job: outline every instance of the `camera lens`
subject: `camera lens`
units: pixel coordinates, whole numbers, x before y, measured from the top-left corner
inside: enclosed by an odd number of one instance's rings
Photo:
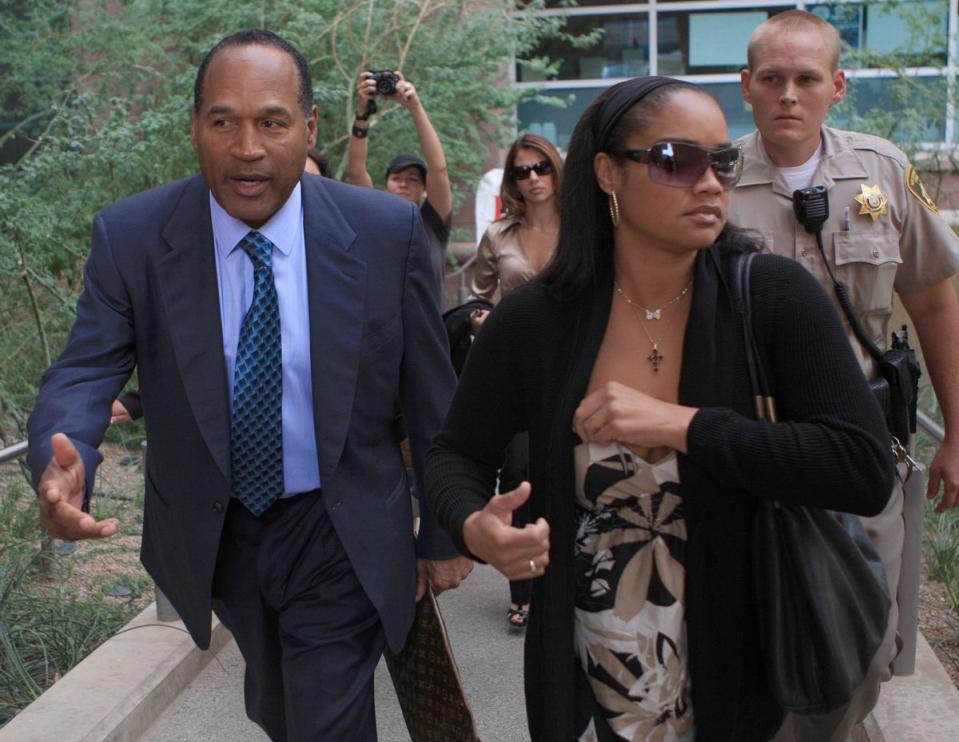
[[[376,93],[382,96],[389,96],[396,93],[396,86],[400,79],[397,75],[390,71],[376,71],[371,73],[371,78],[375,84],[375,89]]]

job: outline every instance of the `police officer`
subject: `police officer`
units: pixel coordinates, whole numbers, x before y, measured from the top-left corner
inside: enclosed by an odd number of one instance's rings
[[[837,279],[848,285],[851,300],[868,335],[885,350],[894,291],[898,293],[922,344],[925,362],[943,413],[946,437],[931,466],[927,496],[932,498],[944,487],[938,511],[956,506],[959,493],[959,307],[950,278],[959,270],[959,240],[940,215],[906,156],[890,142],[870,135],[824,127],[826,112],[845,97],[846,79],[839,67],[840,41],[837,29],[811,13],[794,10],[773,16],[754,30],[748,45],[748,67],[740,73],[743,96],[751,106],[758,131],[740,139],[746,167],[730,202],[730,222],[758,231],[767,249],[796,259],[821,280],[829,295],[836,297],[815,239],[794,217],[792,192],[818,184],[828,188],[829,217],[821,230],[825,251]],[[894,657],[898,609],[894,606],[887,637],[866,683],[849,706],[827,717],[788,717],[778,739],[843,740],[876,702],[879,680],[889,679],[889,664]],[[884,514],[863,521],[883,560],[892,596],[897,594],[903,541],[902,490],[898,485]],[[868,378],[876,376],[875,362],[846,325],[850,341]]]

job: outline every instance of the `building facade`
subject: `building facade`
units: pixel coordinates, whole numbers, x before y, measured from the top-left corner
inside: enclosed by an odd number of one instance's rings
[[[560,62],[555,72],[548,74],[523,64],[514,65],[511,83],[518,87],[536,87],[541,93],[517,106],[517,129],[544,135],[565,150],[576,122],[587,105],[607,86],[632,76],[652,74],[675,76],[707,87],[724,108],[733,139],[754,129],[752,116],[740,93],[739,72],[746,64],[746,44],[753,29],[771,15],[799,7],[821,16],[838,27],[846,48],[841,63],[849,78],[849,97],[831,113],[831,124],[860,129],[858,117],[878,108],[888,113],[897,125],[912,127],[901,134],[921,143],[922,149],[953,151],[957,148],[956,114],[951,105],[959,62],[956,51],[957,0],[919,0],[912,2],[863,2],[859,0],[824,2],[798,2],[723,0],[708,1],[654,0],[640,4],[608,0],[579,0],[577,7],[563,7],[563,2],[548,2],[544,14],[565,17],[565,30],[574,36],[599,28],[604,31],[596,42],[583,47],[562,39],[546,42],[537,54]],[[905,85],[895,73],[869,65],[879,62],[871,56],[895,54],[909,83]],[[562,100],[562,108],[545,99]],[[896,141],[895,132],[882,132]]]

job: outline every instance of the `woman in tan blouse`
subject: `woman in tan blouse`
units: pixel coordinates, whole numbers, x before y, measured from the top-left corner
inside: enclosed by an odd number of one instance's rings
[[[557,243],[559,223],[557,200],[561,180],[562,160],[558,151],[546,138],[528,134],[516,139],[507,153],[501,190],[503,215],[489,226],[480,243],[471,290],[471,298],[493,301],[529,280],[541,270],[552,255]],[[478,330],[488,312],[482,312],[482,318],[472,326]]]
[[[516,139],[507,154],[501,191],[504,215],[489,226],[480,243],[471,290],[471,299],[482,299],[493,303],[540,272],[552,256],[558,241],[559,223],[558,197],[563,163],[560,154],[549,141],[540,136],[528,134]],[[507,449],[504,463],[499,474],[499,493],[510,492],[528,477],[528,435],[524,432],[515,436]],[[521,629],[527,624],[531,584],[528,580],[510,581],[511,601],[507,616],[510,626]],[[471,334],[476,335],[489,313],[478,309],[470,317]],[[528,512],[525,507],[513,513],[513,526],[523,527]]]

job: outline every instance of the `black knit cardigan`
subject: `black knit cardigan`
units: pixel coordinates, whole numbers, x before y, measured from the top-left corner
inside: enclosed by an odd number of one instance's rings
[[[739,318],[724,286],[729,256],[716,246],[697,255],[691,312],[684,340],[679,403],[699,408],[688,430],[688,453],[679,456],[680,485],[687,517],[686,614],[693,711],[698,741],[746,742],[771,738],[783,716],[770,694],[761,666],[750,552],[751,531],[758,498],[771,498],[865,515],[880,513],[891,490],[895,468],[881,414],[851,351],[840,320],[821,287],[801,265],[779,256],[759,255],[753,264],[751,290],[755,333],[783,422],[754,421]],[[464,553],[462,522],[491,497],[504,448],[516,431],[529,430],[532,515],[550,523],[550,564],[543,578],[535,580],[525,651],[525,685],[529,728],[533,742],[560,742],[573,739],[574,603],[573,549],[575,530],[572,415],[584,394],[607,325],[613,293],[611,275],[603,275],[594,288],[574,301],[558,302],[544,284],[535,281],[510,293],[491,314],[474,344],[446,421],[427,458],[426,487],[437,517]],[[649,348],[636,346],[637,363],[642,363]]]

